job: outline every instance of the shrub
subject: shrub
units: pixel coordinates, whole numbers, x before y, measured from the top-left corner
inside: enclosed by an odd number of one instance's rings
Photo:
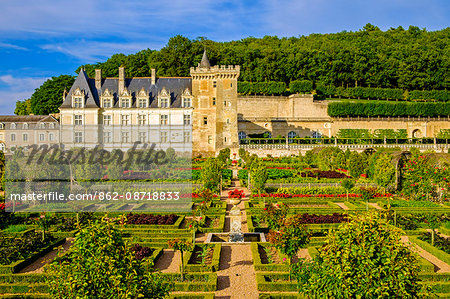
[[[50,264],[47,270],[47,280],[49,284],[52,298],[136,298],[140,297],[149,298],[166,298],[171,284],[165,283],[158,273],[148,273],[144,268],[141,262],[136,259],[133,252],[127,247],[119,230],[111,223],[97,222],[88,227],[82,229],[75,239],[69,253],[57,259],[54,263]]]
[[[313,85],[312,81],[306,80],[299,80],[295,81],[291,81],[289,85],[289,89],[291,93],[310,93],[313,89]]]

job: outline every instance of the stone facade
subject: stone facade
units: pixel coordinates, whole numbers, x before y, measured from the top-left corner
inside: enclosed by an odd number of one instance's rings
[[[178,151],[191,152],[195,156],[201,155],[208,156],[216,155],[222,148],[230,148],[234,153],[238,151],[241,139],[253,134],[265,134],[271,137],[284,136],[287,142],[292,137],[305,137],[336,136],[340,129],[368,129],[372,131],[378,129],[405,129],[409,138],[414,137],[435,137],[443,129],[450,129],[450,119],[446,118],[330,118],[327,113],[328,100],[316,101],[310,94],[298,94],[287,96],[248,96],[238,95],[237,90],[240,66],[211,66],[205,52],[199,65],[190,69],[190,77],[156,77],[156,71],[152,69],[152,76],[141,78],[127,78],[125,69],[120,67],[118,78],[102,78],[102,70],[96,70],[95,78],[89,78],[82,69],[70,91],[63,96],[63,103],[60,108],[60,124],[55,120],[55,133],[46,132],[45,138],[52,138],[51,143],[58,143],[67,148],[82,146],[92,148],[98,145],[108,150],[118,148],[127,150],[132,147],[134,142],[151,143],[162,149],[171,147]],[[2,128],[0,119],[0,150],[15,146],[26,146],[33,142],[37,144],[42,133],[33,134],[26,142],[12,141],[10,134],[16,134],[17,139],[25,133],[16,128],[17,132],[6,132],[10,122],[6,121]],[[288,142],[285,147],[267,149],[260,145],[260,151],[297,151],[301,148],[289,148]],[[23,122],[37,123],[33,118]]]

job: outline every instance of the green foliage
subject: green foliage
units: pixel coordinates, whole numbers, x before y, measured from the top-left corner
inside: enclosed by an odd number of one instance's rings
[[[436,137],[439,138],[446,139],[450,139],[450,129],[441,129],[437,135]]]
[[[115,54],[103,64],[84,66],[89,75],[93,78],[95,66],[104,69],[104,76],[117,76],[118,65],[126,66],[128,76],[150,76],[150,68],[156,68],[159,76],[189,76],[189,68],[197,65],[200,61],[205,46],[212,65],[241,65],[240,80],[250,82],[266,82],[271,81],[288,83],[297,80],[308,80],[316,83],[316,91],[342,96],[344,88],[358,86],[357,90],[352,91],[352,95],[368,98],[367,91],[359,87],[371,88],[369,97],[384,99],[401,99],[404,95],[399,91],[383,91],[372,87],[405,89],[410,90],[436,89],[440,90],[448,88],[447,71],[448,60],[445,46],[450,28],[430,32],[411,26],[407,31],[401,27],[391,28],[385,31],[364,29],[353,32],[342,32],[331,34],[313,34],[306,36],[283,38],[268,36],[261,38],[248,37],[238,41],[216,42],[202,38],[192,40],[179,35],[171,38],[166,46],[158,51],[145,50],[132,55]],[[328,90],[319,86],[333,86]]]
[[[362,174],[366,172],[367,168],[367,155],[363,153],[359,154],[358,152],[354,151],[353,153],[352,151],[348,160],[348,170],[350,171],[350,175],[354,178],[359,178]]]
[[[313,82],[309,80],[294,80],[296,81],[291,81],[289,85],[289,89],[291,93],[310,93],[313,89]]]
[[[221,161],[224,166],[230,158],[231,151],[230,148],[223,148],[225,149],[221,149],[219,152],[217,159]]]
[[[46,115],[52,113],[59,113],[58,107],[59,108],[63,101],[63,93],[65,89],[69,90],[74,82],[75,78],[73,76],[65,75],[60,75],[60,76],[49,79],[43,83],[40,87],[35,90],[30,99],[31,112],[36,115]],[[21,111],[23,112],[23,108]]]
[[[409,99],[412,100],[420,101],[429,100],[433,100],[445,102],[450,100],[450,93],[446,90],[428,90],[430,91],[422,90],[414,90],[410,92],[409,93]]]
[[[21,101],[20,100],[16,102],[16,107],[14,113],[17,115],[28,115],[32,113],[31,108],[31,100],[29,99]]]
[[[203,184],[203,187],[210,190],[214,192],[218,191],[221,178],[221,163],[219,160],[210,158],[203,165],[203,167],[201,173],[201,180]]]
[[[450,115],[450,103],[435,103],[429,102],[425,103],[415,102],[380,102],[380,101],[371,103],[365,102],[356,102],[344,101],[342,102],[333,102],[328,104],[328,115],[334,117],[348,117],[346,116],[355,117],[374,117],[378,116],[391,117],[404,117],[408,116],[415,117],[429,117],[446,116]]]
[[[391,156],[387,154],[381,154],[378,158],[376,162],[374,174],[374,179],[376,183],[380,186],[385,187],[385,188],[394,183],[395,179],[395,174],[396,170],[394,165],[391,160],[393,160]]]
[[[180,251],[181,255],[181,279],[183,282],[184,278],[184,260],[183,262],[184,256],[184,252],[185,252],[193,250],[193,244],[190,242],[185,240],[177,239],[172,239],[168,241],[168,245],[170,249],[171,248],[176,251]]]
[[[391,226],[377,214],[371,214],[351,216],[351,221],[342,223],[334,233],[329,235],[312,264],[307,264],[296,272],[301,290],[311,298],[317,298],[325,296],[336,298],[412,298],[425,297],[424,288],[419,282],[418,274],[420,269],[416,256],[400,241],[401,231]]]
[[[360,138],[358,139],[370,138],[373,136],[372,135],[369,129],[340,129],[337,133],[337,137],[340,138]]]
[[[115,228],[112,223],[97,222],[81,230],[74,240],[69,253],[57,259],[54,263],[50,264],[46,272],[52,298],[166,298],[170,287],[158,273],[149,273],[148,269],[144,269],[144,265],[135,258],[134,254],[126,244],[119,229]]]
[[[274,204],[270,202],[264,206],[264,209],[262,215],[262,220],[266,223],[268,228],[271,230],[278,230],[282,227],[286,217],[289,209],[287,205],[283,203],[275,204]]]
[[[342,156],[340,156],[338,160],[339,153],[340,154],[342,154],[342,150],[340,148],[336,147],[325,147],[318,153],[316,158],[317,164],[320,170],[333,170],[337,169],[342,162]]]
[[[260,194],[264,191],[265,184],[268,178],[268,172],[266,167],[262,161],[258,160],[257,160],[252,163],[250,171],[250,178],[252,187]]]

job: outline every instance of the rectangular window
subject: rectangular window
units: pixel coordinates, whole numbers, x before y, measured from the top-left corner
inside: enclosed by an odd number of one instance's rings
[[[185,114],[184,117],[184,125],[190,125],[191,123],[191,115],[187,114]]]
[[[168,108],[169,106],[169,99],[167,98],[161,98],[160,101],[160,108]]]
[[[141,108],[146,108],[147,106],[147,99],[139,99],[138,103],[138,107]]]
[[[214,96],[212,99],[212,105],[216,105],[216,99]]]
[[[139,132],[139,141],[142,143],[146,143],[147,141],[147,132]]]
[[[39,141],[44,141],[45,139],[45,135],[41,133],[40,135],[39,133]]]
[[[77,143],[82,143],[83,141],[83,133],[81,132],[75,132],[74,135],[74,142]]]
[[[234,86],[232,85],[234,84],[230,83],[230,87]]]
[[[190,143],[191,141],[191,136],[190,132],[184,132],[184,143]]]
[[[183,106],[184,108],[188,108],[191,107],[191,99],[189,98],[185,98],[183,101]]]
[[[228,117],[226,120],[226,124],[230,124],[230,119]]]
[[[74,101],[74,108],[82,108],[83,106],[83,99],[79,97],[75,97],[73,101]]]
[[[121,108],[130,108],[130,99],[121,99]]]
[[[111,121],[112,117],[111,115],[103,115],[103,125],[107,125],[107,126],[111,125]]]
[[[17,134],[13,133],[10,135],[11,141],[16,141],[16,135]]]
[[[213,88],[216,88],[217,84],[216,85],[216,81],[213,81]]]
[[[25,133],[23,135],[23,141],[28,141],[28,135],[29,134]]]
[[[146,115],[142,114],[141,114],[139,115],[138,116],[138,124],[141,125],[145,125],[146,123],[147,118]]]
[[[224,103],[224,107],[228,106],[227,105],[227,101],[222,102]]]
[[[112,99],[104,99],[103,102],[103,107],[106,108],[111,108],[112,106]]]
[[[167,143],[168,137],[168,133],[164,131],[160,132],[160,142],[163,143]]]
[[[55,134],[51,133],[49,135],[49,141],[54,141],[54,135]]]
[[[224,137],[224,143],[227,144],[227,137]]]
[[[125,126],[128,125],[129,125],[129,119],[130,119],[129,115],[121,115],[121,125]]]
[[[122,132],[121,135],[121,142],[124,143],[128,143],[129,141],[129,132]]]
[[[112,139],[111,132],[103,132],[103,142],[106,143],[111,143]]]
[[[168,125],[168,115],[160,115],[160,124],[163,125]]]
[[[209,135],[208,138],[208,144],[212,144],[213,143],[213,139],[212,135]]]
[[[204,117],[203,120],[203,124],[205,125],[209,124],[208,123],[207,117]]]
[[[83,123],[83,116],[81,115],[74,115],[74,124],[77,125],[82,125]]]

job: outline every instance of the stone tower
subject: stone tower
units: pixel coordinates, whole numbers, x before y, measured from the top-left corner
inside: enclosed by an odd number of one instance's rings
[[[211,66],[205,51],[201,61],[197,67],[191,67],[190,72],[192,79],[192,92],[194,97],[193,106],[193,156],[201,155],[214,156],[220,149],[228,147],[237,150],[238,146],[237,102],[237,80],[240,74],[240,68],[238,65],[234,66]]]

